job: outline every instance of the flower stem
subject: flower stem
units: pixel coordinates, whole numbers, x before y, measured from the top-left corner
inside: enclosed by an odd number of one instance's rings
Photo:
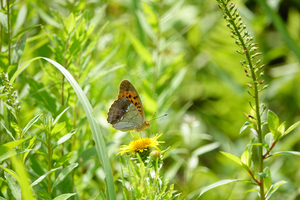
[[[8,53],[9,67],[11,63],[11,46],[10,42],[11,44],[10,34],[11,30],[10,32],[11,25],[10,27],[10,9],[9,0],[5,1],[7,2],[7,22],[8,28],[7,26],[8,30],[7,29],[8,33],[7,37],[8,41]]]
[[[255,100],[255,108],[257,124],[257,129],[256,129],[258,136],[259,143],[263,144],[263,137],[261,127],[261,119],[260,112],[258,88],[258,83],[255,71],[254,70],[254,65],[253,65],[251,56],[247,46],[235,22],[233,21],[235,20],[230,11],[226,5],[226,2],[223,0],[221,0],[224,6],[223,7],[226,13],[226,14],[229,18],[228,20],[234,29],[237,37],[238,37],[240,43],[243,50],[243,54],[244,54],[247,60],[249,67],[251,71],[251,75],[253,83],[254,88],[253,89],[254,93],[253,97]],[[258,145],[259,159],[259,172],[262,173],[264,168],[263,157],[263,148],[261,144],[259,147]],[[260,185],[259,183],[260,191],[260,199],[263,200],[265,199],[264,190],[264,182],[263,177],[260,177]]]

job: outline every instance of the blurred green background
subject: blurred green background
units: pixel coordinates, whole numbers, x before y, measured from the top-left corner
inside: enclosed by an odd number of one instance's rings
[[[96,0],[82,1],[11,1],[11,19],[13,46],[17,55],[9,70],[11,75],[19,64],[37,56],[51,58],[67,68],[82,87],[92,104],[94,116],[99,123],[107,143],[115,180],[118,199],[122,199],[122,185],[118,180],[120,176],[120,156],[115,156],[120,145],[129,143],[132,139],[130,134],[117,131],[106,121],[108,110],[111,104],[117,97],[119,84],[124,79],[128,79],[141,94],[147,121],[155,111],[157,117],[167,113],[167,117],[152,121],[148,135],[153,136],[157,133],[164,133],[160,140],[165,141],[161,149],[170,148],[166,154],[161,175],[175,185],[175,189],[181,194],[180,199],[195,199],[204,187],[222,179],[250,179],[249,175],[241,168],[222,155],[220,150],[240,156],[248,143],[255,135],[248,130],[239,135],[239,130],[247,119],[245,114],[250,112],[249,99],[246,83],[251,81],[246,77],[240,62],[244,57],[236,53],[237,47],[232,38],[216,2],[212,0],[174,0],[154,1],[122,0],[100,1]],[[262,61],[265,65],[265,83],[269,85],[268,89],[261,93],[261,100],[283,120],[287,122],[287,127],[300,119],[300,74],[299,70],[300,50],[300,0],[268,0],[266,5],[254,0],[235,0],[244,22],[258,44]],[[67,121],[69,132],[73,127],[78,129],[72,140],[64,146],[66,152],[73,151],[75,158],[70,158],[70,164],[80,155],[88,151],[95,152],[91,133],[82,109],[70,85],[63,79],[61,74],[48,63],[37,61],[30,65],[17,79],[13,86],[18,90],[21,106],[21,118],[25,125],[34,115],[50,112],[55,117],[68,106],[72,106],[63,120]],[[289,181],[279,189],[272,199],[300,199],[300,158],[291,156],[280,156],[267,160],[266,164],[270,167],[274,181],[283,180]],[[104,173],[96,154],[88,156],[75,171],[74,183],[79,199],[92,199],[97,193],[105,188],[103,179]],[[257,194],[244,192],[253,188],[240,183],[217,188],[204,194],[200,199],[255,199]],[[300,150],[300,135],[298,127],[276,146],[275,150]],[[7,35],[2,34],[1,71],[8,71],[7,67]],[[29,172],[35,163],[30,158],[25,164]],[[8,138],[1,126],[1,141],[7,142]],[[32,26],[37,26],[27,31],[25,35],[16,33]],[[61,100],[61,85],[64,80],[64,101]],[[29,154],[40,162],[44,160],[33,153]],[[58,158],[60,152],[55,152]]]

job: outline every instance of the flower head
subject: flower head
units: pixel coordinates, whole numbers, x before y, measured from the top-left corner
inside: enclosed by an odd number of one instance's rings
[[[149,150],[151,147],[155,147],[156,149],[160,151],[161,150],[157,147],[160,143],[164,143],[164,141],[157,141],[157,140],[162,134],[157,135],[153,138],[147,138],[149,137],[139,139],[137,140],[132,141],[129,145],[124,145],[119,148],[120,152],[116,155],[120,154],[122,155],[127,152],[131,152],[142,153]]]

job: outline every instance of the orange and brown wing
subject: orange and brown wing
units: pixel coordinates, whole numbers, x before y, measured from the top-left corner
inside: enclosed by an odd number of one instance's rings
[[[136,90],[132,84],[127,80],[123,80],[120,85],[118,99],[125,98],[126,98],[132,102],[138,110],[141,115],[143,122],[145,119],[145,118],[143,106],[140,98]]]

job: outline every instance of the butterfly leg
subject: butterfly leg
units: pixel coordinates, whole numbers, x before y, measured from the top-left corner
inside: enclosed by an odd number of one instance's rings
[[[134,141],[135,141],[135,139],[132,133],[130,132],[131,135]]]

